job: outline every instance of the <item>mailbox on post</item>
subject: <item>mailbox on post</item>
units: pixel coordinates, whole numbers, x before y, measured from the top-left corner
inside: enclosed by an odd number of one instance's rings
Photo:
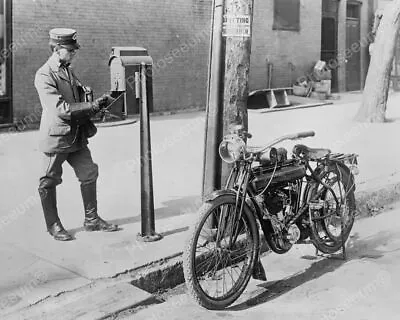
[[[160,240],[162,236],[155,232],[155,222],[153,192],[152,165],[152,160],[149,113],[153,108],[152,71],[152,59],[148,54],[146,49],[138,47],[113,47],[109,62],[111,77],[111,88],[112,96],[118,98],[113,103],[122,100],[121,109],[124,116],[140,113],[140,167],[141,189],[141,231],[138,235],[139,240],[148,242]]]
[[[139,113],[139,95],[138,80],[135,81],[135,76],[137,77],[140,71],[141,66],[144,62],[146,70],[147,103],[150,113],[153,109],[152,70],[152,59],[148,54],[147,49],[139,47],[112,47],[109,63],[111,79],[111,91],[115,93],[115,96],[120,96],[121,101],[118,105],[121,109],[123,116],[133,115]]]

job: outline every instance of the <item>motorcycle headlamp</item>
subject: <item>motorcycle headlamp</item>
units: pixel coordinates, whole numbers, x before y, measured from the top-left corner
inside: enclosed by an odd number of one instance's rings
[[[238,160],[240,157],[245,148],[245,142],[239,136],[232,134],[234,135],[229,135],[225,136],[222,142],[220,143],[219,148],[219,153],[222,160],[228,163],[232,163]]]

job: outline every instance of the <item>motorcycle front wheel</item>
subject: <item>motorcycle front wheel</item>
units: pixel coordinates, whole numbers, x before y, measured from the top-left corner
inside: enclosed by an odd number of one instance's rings
[[[241,219],[236,219],[236,201],[234,195],[222,195],[214,200],[204,203],[198,212],[198,220],[190,231],[190,235],[186,243],[183,255],[183,268],[186,285],[189,293],[200,306],[214,310],[224,309],[238,299],[246,287],[250,278],[259,246],[259,235],[256,221],[249,208],[245,206]]]
[[[354,181],[348,171],[341,167],[333,164],[328,167],[328,169],[323,171],[320,175],[322,181],[332,189],[327,188],[323,184],[317,183],[312,186],[310,190],[310,201],[319,203],[322,207],[315,210],[310,210],[309,215],[311,230],[311,238],[312,242],[317,249],[324,253],[331,254],[340,250],[347,239],[354,223],[356,209],[354,191]],[[333,193],[336,197],[338,201],[336,203]]]

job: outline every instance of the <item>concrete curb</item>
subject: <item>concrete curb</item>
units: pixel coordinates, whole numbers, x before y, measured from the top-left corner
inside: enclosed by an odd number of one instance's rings
[[[357,217],[361,218],[373,216],[375,215],[384,209],[384,207],[393,203],[400,200],[400,182],[387,185],[375,190],[369,190],[358,192],[356,192],[356,204],[358,213]]]
[[[142,267],[140,267],[135,270],[130,271],[129,273],[132,278],[131,284],[141,289],[151,293],[156,293],[160,291],[172,288],[184,282],[184,279],[182,263],[182,251],[174,255],[152,263],[152,264]]]

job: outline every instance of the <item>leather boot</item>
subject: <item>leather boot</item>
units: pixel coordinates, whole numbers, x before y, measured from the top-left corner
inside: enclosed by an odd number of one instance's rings
[[[102,219],[98,216],[97,209],[97,199],[96,182],[88,184],[81,184],[81,192],[84,205],[85,214],[84,227],[85,231],[103,231],[110,232],[118,230],[118,226],[107,222]]]
[[[43,210],[47,228],[48,232],[52,235],[55,240],[64,241],[68,241],[74,238],[66,231],[62,225],[58,215],[56,200],[56,187],[52,188],[40,188],[38,189],[41,200]]]

